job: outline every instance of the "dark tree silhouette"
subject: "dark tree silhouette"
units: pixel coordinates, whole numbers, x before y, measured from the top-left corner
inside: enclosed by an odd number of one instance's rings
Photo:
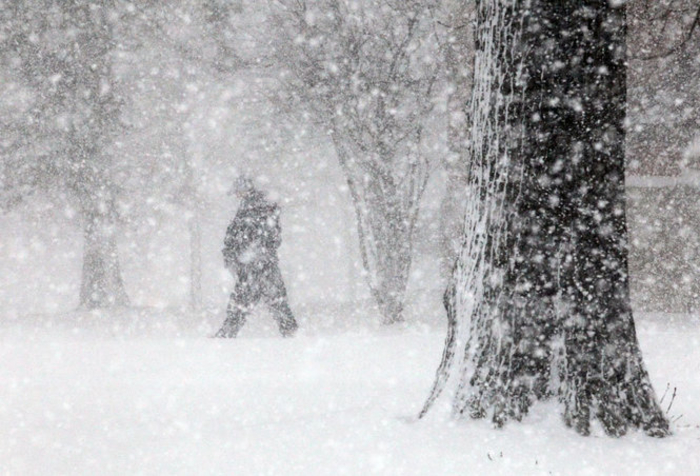
[[[461,249],[445,299],[450,326],[445,352],[432,393],[421,414],[426,412],[453,373],[458,380],[453,407],[455,414],[491,418],[498,427],[510,418],[520,420],[534,401],[557,396],[563,404],[565,422],[581,434],[589,434],[591,421],[597,418],[609,435],[621,436],[631,425],[657,437],[669,434],[668,423],[657,401],[639,350],[630,304],[627,265],[627,239],[624,196],[624,125],[626,96],[625,7],[606,0],[481,0],[477,8],[475,75],[471,109],[472,122],[468,186],[472,205],[467,212]]]

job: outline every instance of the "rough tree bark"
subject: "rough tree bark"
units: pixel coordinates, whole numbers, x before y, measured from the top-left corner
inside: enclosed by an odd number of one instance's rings
[[[458,377],[453,404],[454,413],[475,418],[490,417],[498,427],[511,418],[520,420],[534,401],[557,396],[563,404],[565,422],[583,435],[589,434],[591,421],[599,420],[608,435],[619,436],[635,426],[656,437],[668,434],[668,422],[658,405],[637,342],[629,297],[624,189],[624,125],[626,96],[625,9],[603,0],[481,0],[478,5],[474,90],[472,98],[471,157],[468,170],[469,192],[474,199],[465,219],[462,248],[445,298],[450,330],[434,388],[421,414],[425,413],[453,373]]]

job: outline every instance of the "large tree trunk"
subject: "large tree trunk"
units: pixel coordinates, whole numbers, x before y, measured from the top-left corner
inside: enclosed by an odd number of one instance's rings
[[[107,216],[98,212],[87,213],[84,225],[84,249],[80,305],[90,309],[129,305],[129,301],[124,286],[121,275],[113,221]]]
[[[565,421],[583,435],[589,433],[591,419],[599,419],[608,435],[620,436],[631,425],[658,437],[668,433],[668,422],[658,405],[639,351],[629,300],[624,192],[625,40],[625,10],[602,0],[482,0],[478,6],[471,160],[468,187],[476,201],[466,216],[462,249],[445,299],[451,326],[444,356],[426,411],[452,372],[459,375],[453,411],[475,417],[491,417],[498,427],[510,418],[521,419],[535,400],[557,396],[563,401]],[[457,349],[459,335],[468,333],[465,349]],[[455,355],[465,356],[455,372]]]

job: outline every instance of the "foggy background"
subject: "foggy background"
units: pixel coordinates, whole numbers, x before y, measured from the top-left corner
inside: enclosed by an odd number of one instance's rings
[[[294,112],[279,92],[280,70],[272,54],[275,38],[267,2],[199,2],[182,0],[163,6],[125,2],[115,2],[113,69],[115,95],[120,99],[123,128],[109,145],[109,174],[117,189],[117,247],[124,284],[132,306],[185,311],[194,305],[220,318],[233,283],[221,260],[223,234],[238,205],[227,193],[235,176],[247,172],[282,208],[283,243],[279,254],[292,305],[301,318],[331,325],[341,309],[359,316],[372,306],[359,255],[356,218],[348,188],[328,134],[304,114]],[[672,50],[692,16],[678,13],[674,28],[658,29],[652,17],[631,7],[629,88],[628,195],[632,297],[636,311],[690,312],[697,310],[700,267],[698,247],[700,221],[696,171],[700,169],[700,66],[697,36],[690,37],[681,49]],[[68,312],[78,307],[83,247],[82,221],[75,205],[53,184],[35,186],[0,214],[0,311],[6,320],[32,314]],[[445,235],[462,221],[460,206],[448,207],[455,185],[447,147],[448,89],[441,78],[428,137],[432,144],[431,176],[420,209],[407,296],[407,313],[412,319],[443,320],[440,298],[452,257]],[[32,94],[18,78],[11,49],[3,48],[0,75],[0,113],[6,118],[23,114]],[[193,219],[201,231],[201,294],[193,297],[191,288]],[[218,17],[224,4],[233,5],[225,17]],[[2,154],[5,169],[17,167]]]

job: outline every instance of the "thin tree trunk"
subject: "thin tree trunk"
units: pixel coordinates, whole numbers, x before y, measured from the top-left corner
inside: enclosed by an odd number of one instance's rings
[[[360,231],[360,242],[367,279],[370,291],[378,306],[384,324],[393,324],[405,321],[403,313],[407,286],[412,259],[411,248],[412,233],[409,227],[409,220],[397,202],[396,192],[385,194],[375,190],[370,191],[376,184],[366,184],[361,196],[355,204]]]
[[[377,304],[384,324],[392,324],[404,322],[403,312],[412,258],[412,245],[414,222],[401,201],[400,192],[392,182],[374,175],[355,173],[350,164],[350,156],[336,139],[336,149],[347,180],[355,211],[362,264],[371,295]],[[413,205],[417,207],[420,199],[420,194]]]
[[[188,219],[188,224],[190,239],[190,306],[192,310],[196,311],[201,309],[202,305],[202,271],[201,248],[201,239],[202,241],[199,208],[195,206],[192,216]]]
[[[84,232],[84,249],[81,290],[80,295],[80,304],[88,309],[103,308],[117,306],[125,306],[129,304],[129,300],[125,290],[120,270],[114,227],[114,223],[106,216],[98,213],[90,213],[85,217]]]

